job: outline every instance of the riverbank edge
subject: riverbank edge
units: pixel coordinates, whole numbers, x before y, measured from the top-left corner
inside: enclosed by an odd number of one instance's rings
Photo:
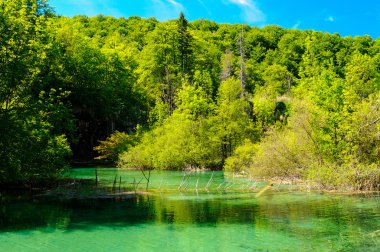
[[[304,180],[297,178],[278,177],[268,178],[258,178],[245,174],[237,174],[226,172],[226,175],[238,178],[247,178],[253,181],[263,183],[267,186],[275,188],[281,185],[286,185],[293,186],[292,191],[312,192],[348,195],[356,195],[363,194],[363,195],[380,193],[380,187],[376,190],[361,190],[355,189],[349,186],[341,186],[329,187],[310,180]],[[95,176],[94,179],[81,179],[59,178],[36,182],[28,183],[6,183],[0,184],[0,192],[9,192],[13,193],[30,191],[31,192],[40,193],[46,191],[53,190],[71,185],[83,186],[90,185],[96,185]],[[203,172],[220,171],[218,168],[218,170],[203,168],[187,168],[179,171],[191,173]],[[138,169],[120,168],[116,168],[121,170],[142,171]],[[260,190],[260,188],[256,187],[250,191]],[[100,168],[108,169],[112,167],[97,167]],[[89,167],[80,167],[80,168],[89,169]],[[165,191],[164,187],[161,191]],[[163,170],[166,171],[173,171],[171,170]],[[243,192],[248,190],[242,190]]]

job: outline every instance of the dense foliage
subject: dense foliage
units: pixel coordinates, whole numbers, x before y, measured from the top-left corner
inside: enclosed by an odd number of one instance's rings
[[[44,1],[1,1],[0,14],[0,157],[0,183],[9,182],[13,183],[22,181],[31,183],[56,177],[65,165],[64,157],[71,153],[67,140],[67,135],[73,126],[70,108],[65,102],[69,92],[55,85],[50,80],[55,59],[54,55],[57,47],[50,35],[52,31],[49,28],[51,11]]]
[[[366,36],[353,38],[313,31],[303,31],[270,26],[260,28],[243,25],[218,24],[207,20],[187,21],[183,14],[176,20],[160,22],[154,19],[75,16],[71,18],[56,16],[44,0],[0,0],[0,161],[0,181],[24,181],[54,177],[58,174],[71,151],[76,161],[94,158],[94,147],[99,151],[100,157],[118,161],[120,166],[149,169],[179,169],[191,167],[220,168],[267,178],[308,179],[326,187],[347,186],[359,189],[377,187],[380,179],[380,41]]]

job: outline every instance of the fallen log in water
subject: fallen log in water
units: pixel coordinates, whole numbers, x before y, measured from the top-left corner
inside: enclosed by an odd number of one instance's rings
[[[270,184],[266,186],[258,192],[255,196],[255,198],[257,198],[261,196],[263,194],[268,190],[272,188],[273,184],[274,183],[268,183]]]

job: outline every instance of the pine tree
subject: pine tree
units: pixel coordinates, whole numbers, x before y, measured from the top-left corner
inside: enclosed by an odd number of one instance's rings
[[[188,22],[185,17],[183,13],[181,11],[179,18],[177,22],[178,30],[178,47],[180,55],[181,71],[181,77],[182,77],[186,74],[190,75],[191,73],[192,48],[191,44],[192,42],[192,38],[187,28],[188,28]]]

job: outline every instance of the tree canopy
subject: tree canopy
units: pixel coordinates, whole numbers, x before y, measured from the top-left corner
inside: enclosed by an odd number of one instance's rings
[[[127,18],[75,16],[71,18],[57,16],[45,0],[8,0],[0,3],[0,182],[30,182],[57,177],[68,160],[89,160],[97,156],[117,161],[123,167],[154,169],[182,169],[188,167],[201,167],[242,172],[261,177],[282,177],[312,180],[329,187],[343,185],[369,188],[380,181],[380,107],[380,41],[366,36],[354,38],[308,30],[303,31],[272,26],[260,28],[236,24],[220,24],[207,20],[187,21],[183,13],[175,20],[160,22],[152,18],[131,17]]]

